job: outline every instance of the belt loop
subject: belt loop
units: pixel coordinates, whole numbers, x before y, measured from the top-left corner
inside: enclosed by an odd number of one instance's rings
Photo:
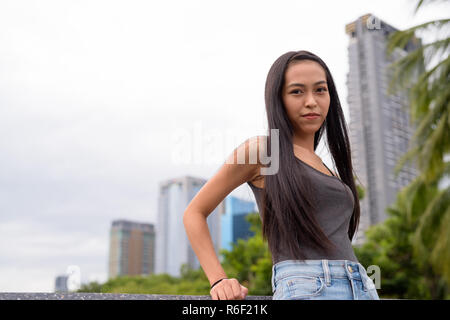
[[[368,291],[368,289],[367,282],[369,277],[368,276],[366,272],[364,267],[359,263],[358,264],[358,268],[361,278],[363,286],[363,288],[364,292]]]
[[[322,265],[324,272],[324,276],[326,284],[329,287],[331,284],[330,273],[328,261],[327,259],[322,259]]]

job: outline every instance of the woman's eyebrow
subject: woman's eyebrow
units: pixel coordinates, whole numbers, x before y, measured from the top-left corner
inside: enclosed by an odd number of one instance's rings
[[[294,86],[298,86],[305,87],[305,85],[300,83],[292,83],[286,87],[288,88]],[[326,84],[326,81],[322,80],[323,81],[319,81],[313,84],[314,85],[316,85],[324,83]]]

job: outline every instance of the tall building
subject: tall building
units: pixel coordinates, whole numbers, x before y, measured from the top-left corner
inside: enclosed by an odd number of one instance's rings
[[[180,269],[183,264],[186,264],[193,269],[197,269],[201,267],[197,257],[190,244],[187,237],[183,222],[183,217],[185,210],[190,202],[201,188],[207,181],[202,179],[186,176],[182,177],[176,178],[161,182],[159,186],[158,211],[158,217],[156,229],[156,273],[166,273],[176,277],[180,276]],[[210,214],[207,219],[207,224],[209,229],[216,254],[219,256],[221,235],[220,232],[220,216],[223,212],[223,201]]]
[[[249,237],[253,236],[253,232],[251,231],[249,222],[247,222],[246,217],[249,213],[256,212],[255,202],[243,200],[233,196],[228,196],[225,200],[225,212],[221,218],[221,231],[222,235],[221,242],[221,246],[223,249],[230,250],[232,249],[232,244],[237,242],[238,239],[246,239]]]
[[[68,281],[68,275],[59,275],[61,276],[57,276],[55,280],[55,293],[62,292],[69,292],[67,283]]]
[[[122,275],[146,275],[154,273],[154,261],[155,233],[153,224],[132,222],[127,220],[117,220],[112,222],[112,226],[110,232],[109,272],[109,278],[113,278]]]
[[[410,120],[407,93],[403,91],[391,96],[387,94],[388,85],[391,78],[387,66],[415,49],[421,42],[417,38],[401,49],[397,49],[389,56],[386,52],[387,36],[398,30],[373,15],[367,14],[346,25],[345,30],[349,38],[348,52],[349,60],[349,71],[347,75],[348,101],[350,117],[349,132],[352,151],[352,160],[354,169],[358,178],[356,184],[362,184],[366,191],[365,196],[360,203],[361,211],[360,223],[354,244],[359,245],[365,241],[364,231],[370,226],[384,221],[387,217],[386,208],[395,201],[396,193],[410,182],[417,174],[417,170],[412,166],[407,164],[395,178],[393,170],[400,156],[407,152],[409,148],[409,142],[415,130],[411,125]]]

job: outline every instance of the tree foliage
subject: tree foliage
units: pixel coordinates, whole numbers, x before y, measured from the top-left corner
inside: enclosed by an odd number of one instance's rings
[[[407,219],[416,219],[415,215],[421,215],[417,219],[417,225],[411,238],[413,249],[417,256],[422,256],[424,261],[429,262],[435,271],[443,276],[450,286],[450,185],[425,197],[424,189],[434,189],[442,181],[450,177],[450,163],[448,159],[450,152],[450,39],[449,35],[450,27],[450,19],[440,19],[426,22],[405,30],[395,32],[388,37],[387,53],[390,54],[398,48],[402,49],[409,43],[415,43],[415,49],[401,58],[392,63],[389,68],[393,74],[389,87],[388,93],[392,94],[401,90],[406,90],[409,96],[411,123],[416,129],[410,143],[410,150],[398,160],[395,170],[397,175],[405,163],[415,161],[420,175],[410,186],[405,208]],[[417,39],[415,33],[421,31],[433,31],[437,35],[442,35],[429,43],[423,44]],[[424,6],[436,3],[450,1],[420,0],[416,4],[415,13]],[[414,211],[414,205],[420,202],[426,203],[422,211]]]
[[[375,265],[379,267],[381,272],[381,286],[378,290],[380,297],[387,298],[410,299],[450,299],[450,288],[439,271],[434,269],[427,256],[423,256],[415,250],[413,238],[420,218],[420,214],[427,205],[427,199],[432,198],[436,192],[437,187],[421,190],[422,197],[419,201],[416,197],[414,204],[409,202],[412,184],[401,190],[397,195],[396,202],[387,209],[388,218],[382,223],[370,227],[366,232],[366,242],[361,246],[354,246],[355,253],[360,263],[364,266]],[[412,214],[408,211],[407,207],[412,207]]]

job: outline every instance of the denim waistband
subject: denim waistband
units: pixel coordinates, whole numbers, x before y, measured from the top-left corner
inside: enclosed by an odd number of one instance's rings
[[[358,262],[347,260],[331,260],[323,259],[321,260],[285,260],[277,263],[272,266],[272,289],[274,290],[278,281],[286,277],[293,276],[297,276],[300,274],[303,276],[320,277],[324,279],[327,285],[329,285],[332,278],[345,278],[359,280],[365,285],[367,277],[365,268]]]

